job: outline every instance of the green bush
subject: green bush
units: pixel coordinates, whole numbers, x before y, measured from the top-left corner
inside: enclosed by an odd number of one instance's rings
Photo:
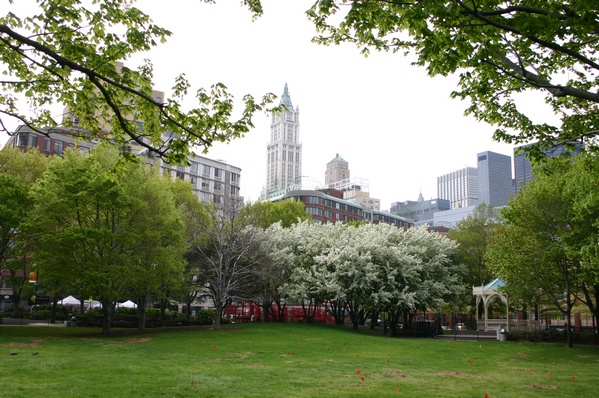
[[[195,318],[198,324],[203,325],[211,325],[213,322],[215,318],[215,312],[210,310],[200,310],[197,314]]]
[[[148,321],[153,320],[155,321],[160,320],[160,309],[158,308],[147,308],[146,311],[146,320]]]
[[[122,315],[123,316],[137,316],[137,312],[138,312],[137,308],[131,308],[121,307],[117,307],[115,311],[116,315],[118,316]]]

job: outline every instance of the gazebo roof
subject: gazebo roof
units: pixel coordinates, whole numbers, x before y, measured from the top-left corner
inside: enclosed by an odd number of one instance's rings
[[[498,288],[505,286],[505,281],[501,278],[496,278],[496,279],[487,284],[483,286],[477,287],[473,287],[473,295],[488,295],[497,292]]]
[[[496,279],[484,286],[484,290],[489,290],[493,291],[497,290],[497,288],[505,286],[505,282],[504,280],[500,278],[496,278]]]

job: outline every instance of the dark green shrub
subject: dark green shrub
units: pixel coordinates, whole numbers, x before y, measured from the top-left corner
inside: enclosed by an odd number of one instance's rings
[[[215,318],[215,312],[210,310],[200,310],[197,314],[195,318],[197,324],[204,325],[211,325],[213,322]]]

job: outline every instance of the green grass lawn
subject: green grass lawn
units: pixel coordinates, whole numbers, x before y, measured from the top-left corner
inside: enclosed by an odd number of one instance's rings
[[[97,329],[0,326],[0,396],[15,397],[337,397],[487,397],[597,397],[599,384],[599,347],[576,347],[570,350],[563,345],[534,343],[403,338],[391,338],[320,325],[258,323],[233,326],[219,331],[179,329],[175,332],[138,334],[114,328],[114,336],[102,337]]]

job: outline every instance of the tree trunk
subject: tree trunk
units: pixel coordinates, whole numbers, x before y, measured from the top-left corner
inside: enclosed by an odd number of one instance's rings
[[[147,298],[147,296],[145,295],[141,295],[137,297],[137,303],[138,325],[138,329],[141,330],[145,329],[146,321]]]
[[[161,299],[160,302],[160,322],[161,326],[165,326],[165,316],[166,308],[168,301],[167,299]]]
[[[50,313],[50,323],[54,324],[56,320],[56,314],[57,308],[58,298],[55,294],[52,298],[52,305]]]
[[[330,304],[330,312],[332,315],[334,319],[335,323],[335,325],[344,325],[345,321],[345,302],[342,300],[333,300],[329,302]]]
[[[213,324],[213,328],[219,330],[217,329],[221,329],[221,321],[223,308],[223,304],[219,301],[215,301],[214,303],[215,307],[215,319]]]
[[[401,312],[394,308],[390,308],[387,312],[390,331],[390,336],[394,337],[399,335],[398,328],[397,326]]]
[[[306,306],[303,301],[302,303],[302,307],[304,315],[306,322],[312,323],[314,320],[317,304],[316,300],[312,299],[310,299],[308,305]]]
[[[184,304],[186,304],[186,321],[189,326],[191,323],[191,315],[192,311],[191,309],[191,305],[193,301],[191,302],[188,301]]]
[[[101,301],[102,305],[103,316],[102,335],[109,335],[111,328],[112,321],[116,303],[108,301]]]
[[[379,311],[374,310],[376,311],[371,311],[371,315],[370,320],[371,318],[370,330],[374,330],[376,325],[378,321]]]
[[[262,311],[261,318],[261,322],[268,322],[268,318],[270,311],[272,307],[272,303],[265,300],[261,304]]]
[[[360,307],[359,302],[358,300],[351,300],[351,299],[346,301],[348,310],[352,324],[353,328],[357,330],[359,327],[359,311]]]

